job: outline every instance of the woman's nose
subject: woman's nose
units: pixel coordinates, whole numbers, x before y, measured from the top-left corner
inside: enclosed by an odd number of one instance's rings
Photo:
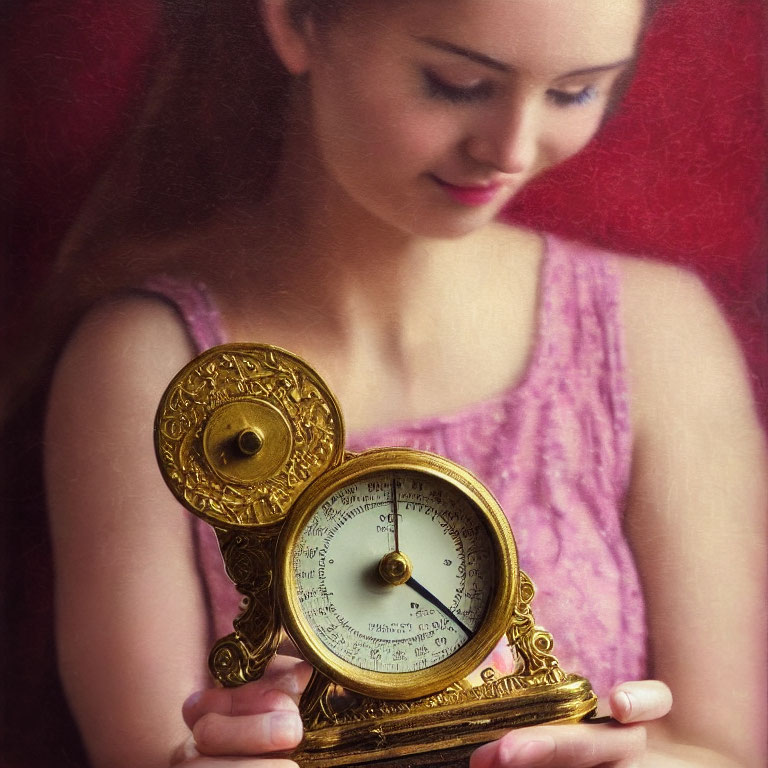
[[[523,101],[490,115],[480,118],[467,142],[467,151],[472,160],[482,165],[492,167],[500,172],[508,174],[519,174],[534,165],[537,148],[537,139],[535,105]]]

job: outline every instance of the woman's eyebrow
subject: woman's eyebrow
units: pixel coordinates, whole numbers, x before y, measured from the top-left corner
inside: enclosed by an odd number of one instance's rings
[[[513,67],[486,55],[454,44],[437,38],[416,36],[416,40],[434,48],[461,56],[495,70],[507,73],[513,71]]]
[[[500,72],[509,73],[516,69],[513,65],[502,62],[487,55],[438,38],[415,36],[416,40],[424,44],[440,50],[464,57],[469,60]],[[557,80],[571,77],[592,74],[618,69],[625,66],[634,60],[634,55],[620,60],[601,65],[597,65],[570,71],[557,76]]]
[[[635,58],[634,56],[630,56],[623,59],[603,65],[598,65],[575,70],[563,74],[558,77],[558,79],[562,79],[576,76],[592,74],[623,68],[633,62]]]

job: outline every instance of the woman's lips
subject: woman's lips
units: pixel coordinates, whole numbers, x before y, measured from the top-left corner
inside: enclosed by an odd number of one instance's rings
[[[493,182],[489,184],[479,185],[458,185],[449,183],[438,177],[433,175],[432,177],[437,184],[455,201],[468,206],[478,206],[488,203],[495,198],[497,194],[503,185],[501,182]]]

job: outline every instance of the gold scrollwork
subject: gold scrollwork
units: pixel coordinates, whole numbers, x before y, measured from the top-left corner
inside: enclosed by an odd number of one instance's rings
[[[564,681],[568,675],[560,668],[557,658],[551,653],[554,645],[552,635],[543,629],[535,625],[531,604],[535,591],[531,579],[521,570],[518,592],[518,598],[511,626],[507,632],[507,639],[518,660],[518,664],[514,674],[525,686],[544,684],[556,684]]]
[[[243,596],[243,611],[234,622],[234,632],[218,641],[212,649],[209,658],[209,667],[214,677],[225,686],[235,686],[261,678],[268,663],[276,653],[281,634],[280,612],[274,594],[273,584],[275,544],[281,525],[266,530],[236,531],[216,530],[227,573]]]
[[[315,669],[312,673],[310,680],[301,697],[299,707],[306,730],[314,730],[328,723],[338,724],[336,713],[331,700],[332,693],[335,688],[331,681]]]

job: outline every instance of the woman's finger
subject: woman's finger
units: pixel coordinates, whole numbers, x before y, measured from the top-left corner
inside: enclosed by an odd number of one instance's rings
[[[262,679],[279,678],[286,676],[290,677],[301,684],[300,691],[305,687],[311,673],[312,669],[311,665],[302,659],[292,656],[280,655],[276,655],[270,662],[266,669]]]
[[[308,662],[294,657],[276,656],[268,667],[263,679],[269,686],[283,691],[289,695],[298,703],[302,693],[308,684],[312,671],[312,667]]]
[[[236,688],[218,688],[201,691],[189,697],[183,704],[182,713],[187,726],[192,729],[199,720],[206,715],[211,714],[234,717],[248,715],[264,714],[273,711],[297,712],[298,708],[294,698],[280,689],[269,687],[270,681],[258,681]]]
[[[229,716],[216,713],[208,713],[199,718],[193,727],[192,731],[197,750],[203,755],[211,756],[220,755],[236,756],[241,755],[251,756],[289,751],[295,748],[301,741],[303,734],[302,720],[294,706],[294,711],[271,711],[261,714],[253,714],[238,716]]]
[[[255,758],[235,757],[231,758],[211,757],[200,756],[180,765],[179,768],[298,768],[298,764],[293,761],[282,758]]]
[[[623,683],[613,688],[609,695],[610,710],[613,717],[621,723],[632,723],[645,722],[662,718],[670,711],[672,704],[672,694],[667,685],[660,681],[653,680]]]
[[[209,757],[200,754],[191,735],[188,740],[177,749],[171,759],[170,765],[179,768],[228,768],[233,765],[239,768],[298,768],[296,763],[286,758],[274,757],[261,758],[229,757]]]
[[[645,729],[640,725],[626,726],[577,724],[538,726],[511,731],[499,740],[483,746],[472,755],[470,768],[569,768],[587,768],[604,764],[630,760],[644,752],[646,741]]]
[[[210,712],[233,715],[260,714],[272,709],[288,710],[292,709],[289,703],[283,700],[276,693],[266,696],[272,691],[281,692],[297,704],[310,676],[312,668],[307,662],[294,658],[277,656],[270,664],[262,678],[254,682],[232,688],[212,688],[194,693],[183,704],[182,713],[187,726],[192,728],[199,718]]]

